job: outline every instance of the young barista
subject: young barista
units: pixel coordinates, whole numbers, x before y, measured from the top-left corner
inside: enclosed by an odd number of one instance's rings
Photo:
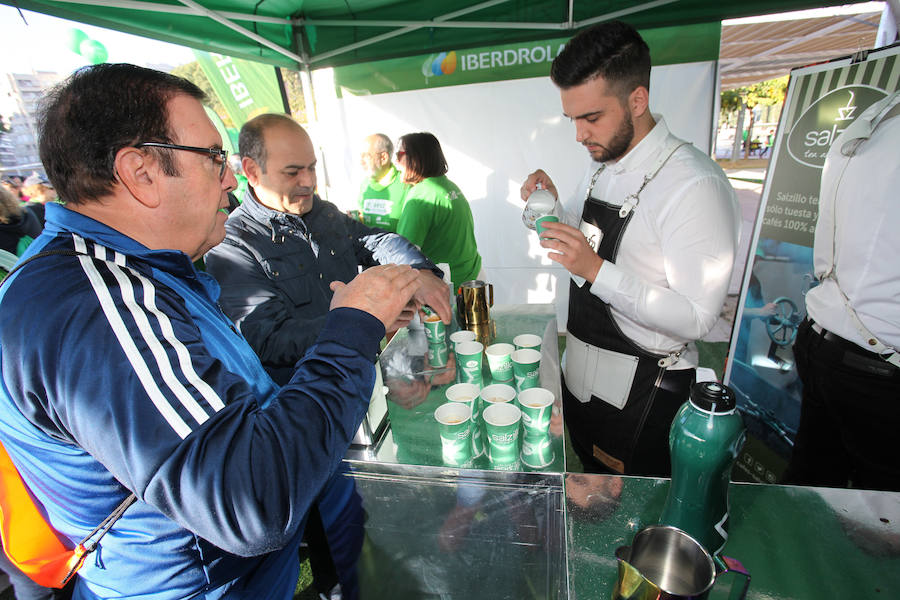
[[[739,215],[734,192],[721,169],[703,153],[670,133],[663,118],[649,111],[650,56],[647,45],[635,30],[620,21],[600,24],[576,35],[553,62],[550,76],[559,89],[564,113],[575,123],[576,141],[586,146],[592,161],[578,195],[567,203],[564,223],[546,223],[541,243],[571,274],[563,395],[564,415],[575,449],[588,471],[664,476],[669,475],[668,431],[677,408],[686,400],[695,375],[698,354],[692,343],[706,334],[715,323],[726,294],[739,238]],[[528,176],[520,192],[525,200],[539,185],[557,195],[553,181],[542,169]]]

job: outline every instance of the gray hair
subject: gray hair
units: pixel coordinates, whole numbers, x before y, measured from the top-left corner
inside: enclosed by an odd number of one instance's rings
[[[375,142],[374,145],[376,151],[381,152],[386,152],[391,158],[393,155],[393,145],[390,138],[386,135],[381,133],[376,133],[372,136]]]

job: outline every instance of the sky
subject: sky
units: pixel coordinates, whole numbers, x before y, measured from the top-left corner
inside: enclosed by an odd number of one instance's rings
[[[66,43],[72,29],[79,29],[89,37],[102,43],[107,49],[109,62],[129,62],[143,66],[168,64],[174,67],[194,60],[191,49],[184,47],[83,24],[24,10],[25,22],[15,7],[0,4],[0,21],[3,25],[0,37],[0,73],[28,73],[34,70],[45,70],[68,74],[80,67],[89,64],[87,60],[69,49]]]

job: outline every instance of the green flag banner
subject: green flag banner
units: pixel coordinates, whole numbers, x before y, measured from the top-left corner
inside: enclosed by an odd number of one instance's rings
[[[276,74],[272,66],[222,55],[195,50],[194,53],[202,69],[235,126],[239,127],[245,122],[256,115],[271,112],[284,113],[284,107]]]
[[[440,53],[364,63],[335,68],[335,81],[339,94],[345,92],[357,95],[374,94],[495,81],[548,76],[551,63],[571,36],[552,39],[463,50],[450,50]],[[652,64],[656,66],[671,64],[717,60],[721,28],[719,23],[705,23],[695,25],[645,30],[641,32],[651,51]]]

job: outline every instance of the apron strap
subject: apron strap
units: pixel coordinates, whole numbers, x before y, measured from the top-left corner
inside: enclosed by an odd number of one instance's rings
[[[679,148],[690,143],[684,141],[676,140],[671,146],[668,152],[664,152],[660,154],[656,162],[649,172],[645,175],[641,185],[637,191],[627,196],[619,212],[619,218],[625,218],[633,210],[636,208],[639,202],[639,196],[649,182],[652,181],[661,169]]]

